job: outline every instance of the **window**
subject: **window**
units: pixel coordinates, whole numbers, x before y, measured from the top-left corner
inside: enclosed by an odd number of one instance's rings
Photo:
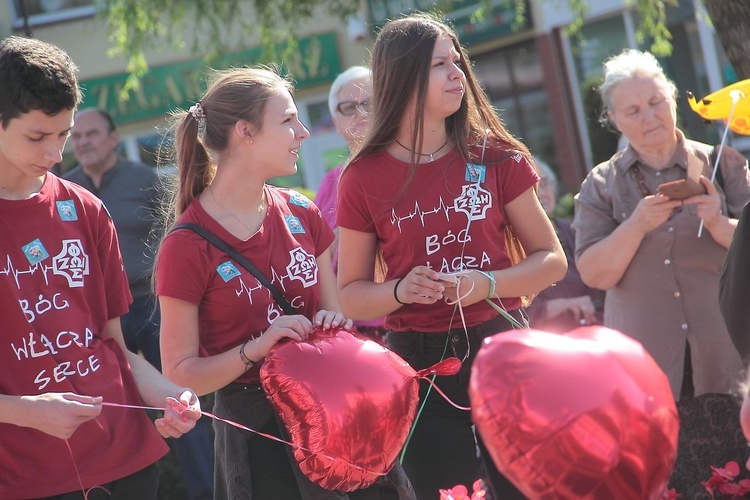
[[[8,0],[9,7],[13,22],[13,27],[17,29],[23,28],[24,24],[24,9],[30,25],[39,25],[53,23],[95,15],[95,0]]]
[[[475,74],[485,89],[493,104],[497,108],[501,119],[508,130],[528,147],[532,153],[555,167],[556,155],[547,101],[547,95],[544,85],[544,74],[534,41],[530,40],[473,57]]]

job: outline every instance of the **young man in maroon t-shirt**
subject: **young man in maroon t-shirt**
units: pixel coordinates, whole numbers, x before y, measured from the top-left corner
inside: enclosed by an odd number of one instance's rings
[[[145,360],[125,350],[120,321],[131,299],[112,220],[101,202],[85,190],[48,172],[59,161],[80,99],[75,65],[61,49],[34,39],[8,37],[0,45],[0,236],[0,309],[2,316],[0,343],[0,499],[65,498],[99,486],[107,490],[113,498],[156,498],[158,472],[153,464],[168,450],[159,435],[177,437],[191,429],[200,415],[193,393],[168,381]],[[142,409],[105,407],[106,403],[170,408],[152,425]]]

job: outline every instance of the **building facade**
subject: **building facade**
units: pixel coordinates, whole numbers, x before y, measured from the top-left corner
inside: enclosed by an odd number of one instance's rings
[[[602,73],[602,61],[626,47],[637,47],[634,15],[623,0],[592,0],[580,40],[570,38],[564,33],[573,16],[563,0],[528,0],[525,20],[515,21],[515,12],[499,0],[480,18],[475,15],[481,0],[455,0],[448,16],[470,54],[476,72],[507,127],[528,145],[533,154],[555,168],[566,191],[575,193],[590,167],[615,153],[619,137],[596,121],[601,111],[595,90]],[[201,53],[165,45],[146,54],[150,69],[138,90],[125,100],[119,96],[127,77],[123,58],[109,58],[105,21],[95,16],[95,0],[7,0],[0,7],[0,37],[26,33],[64,48],[79,66],[85,106],[105,107],[118,123],[126,156],[154,165],[159,162],[159,147],[167,137],[169,111],[190,106],[202,94],[209,69],[256,64],[262,56],[257,38],[230,35],[225,53],[207,63]],[[326,171],[341,162],[347,155],[345,142],[335,132],[327,106],[328,87],[339,72],[353,64],[368,64],[368,52],[378,28],[388,20],[410,11],[433,9],[432,0],[364,0],[360,19],[343,20],[329,15],[318,15],[301,28],[297,53],[281,62],[296,82],[299,113],[312,135],[302,145],[299,174],[277,181],[281,184],[304,187],[314,192]],[[707,126],[688,108],[684,93],[689,89],[699,98],[736,80],[699,0],[680,0],[679,7],[668,11],[668,26],[673,37],[674,53],[661,61],[680,91],[678,117],[689,138],[718,143],[722,129],[717,125]],[[187,29],[185,47],[202,46],[201,35]],[[750,145],[744,137],[731,138],[740,150],[750,150]]]

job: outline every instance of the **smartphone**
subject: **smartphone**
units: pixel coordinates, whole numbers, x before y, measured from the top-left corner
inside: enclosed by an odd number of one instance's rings
[[[657,192],[666,196],[672,200],[682,200],[697,195],[706,194],[706,190],[702,183],[686,179],[682,179],[661,184],[657,188]]]

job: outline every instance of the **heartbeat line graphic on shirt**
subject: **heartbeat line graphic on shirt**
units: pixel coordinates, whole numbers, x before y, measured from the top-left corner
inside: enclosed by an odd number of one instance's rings
[[[254,278],[257,284],[256,286],[248,286],[243,278],[248,278],[248,275],[243,275],[239,277],[239,288],[235,290],[236,295],[239,299],[243,294],[247,294],[250,304],[253,304],[253,300],[252,293],[258,290],[265,290],[268,298],[272,297],[271,291]],[[282,292],[286,292],[286,287],[284,285],[284,280],[290,280],[290,277],[286,275],[280,275],[272,268],[270,280],[273,284],[280,288]]]
[[[9,254],[6,257],[6,267],[0,270],[0,275],[13,276],[17,289],[21,290],[19,278],[22,275],[33,275],[40,271],[43,274],[46,285],[49,285],[48,276],[48,271],[54,271],[53,266],[45,266],[40,263],[38,263],[28,267],[27,270],[21,270],[15,267]]]
[[[403,217],[397,215],[395,208],[392,211],[391,221],[392,225],[397,225],[400,233],[402,229],[401,221],[413,219],[419,217],[422,227],[426,227],[425,220],[427,216],[437,214],[443,212],[446,220],[450,220],[449,212],[454,210],[454,206],[445,204],[442,195],[439,200],[439,205],[432,209],[424,211],[421,208],[418,201],[414,204],[414,211]]]
[[[265,287],[258,282],[257,286],[252,287],[248,287],[242,277],[240,277],[239,282],[240,286],[238,290],[235,291],[236,296],[239,298],[245,293],[247,294],[250,304],[254,304],[253,303],[252,293],[257,290],[263,289]],[[270,297],[270,291],[269,294]]]
[[[428,210],[422,210],[418,201],[415,203],[413,211],[404,216],[399,216],[394,208],[392,211],[391,220],[391,224],[398,227],[399,232],[402,232],[402,222],[419,217],[422,227],[426,227],[426,220],[428,216],[443,213],[447,222],[451,219],[450,212],[459,213],[466,215],[470,221],[484,219],[486,215],[487,210],[493,206],[493,198],[491,193],[485,188],[477,183],[462,186],[462,193],[453,199],[450,205],[447,205],[441,196],[438,204],[435,208]]]

